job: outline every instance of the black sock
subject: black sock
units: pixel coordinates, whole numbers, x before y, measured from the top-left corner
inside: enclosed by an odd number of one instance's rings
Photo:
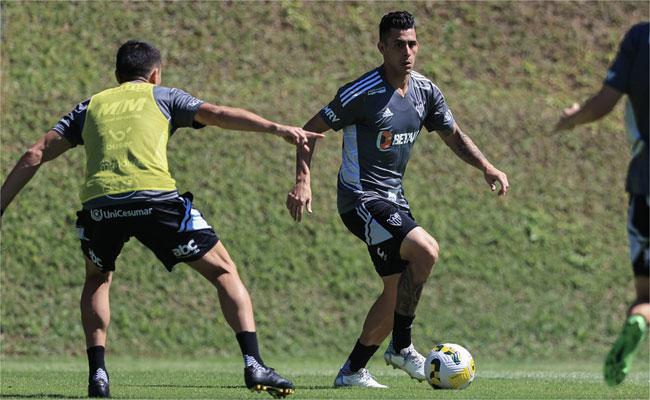
[[[87,349],[87,353],[89,365],[89,377],[92,378],[96,374],[97,370],[101,368],[107,375],[104,358],[105,352],[105,346],[94,346]]]
[[[380,346],[375,345],[367,346],[361,344],[358,339],[349,357],[349,364],[350,372],[356,372],[360,369],[365,367],[370,358],[371,358]]]
[[[411,333],[412,323],[415,317],[416,316],[406,316],[399,314],[396,311],[394,314],[394,318],[393,335],[392,339],[393,349],[398,353],[403,349],[411,345]]]
[[[243,331],[236,334],[236,337],[240,347],[246,366],[249,366],[253,361],[246,357],[251,357],[261,365],[264,366],[264,364],[259,353],[259,348],[257,339],[256,332]]]

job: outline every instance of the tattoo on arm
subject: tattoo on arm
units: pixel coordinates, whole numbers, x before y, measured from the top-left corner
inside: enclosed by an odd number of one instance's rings
[[[410,268],[407,268],[402,274],[398,283],[398,287],[396,309],[395,309],[398,314],[409,316],[415,315],[415,311],[421,295],[425,282],[417,283],[415,281]]]
[[[443,138],[445,142],[454,152],[461,159],[471,165],[480,169],[487,161],[486,157],[482,153],[469,137],[465,134],[456,126],[453,130],[445,132]]]

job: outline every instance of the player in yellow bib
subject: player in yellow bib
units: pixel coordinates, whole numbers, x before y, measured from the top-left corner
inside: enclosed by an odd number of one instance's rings
[[[161,82],[161,55],[155,47],[140,41],[128,41],[121,46],[116,56],[116,77],[120,85],[94,95],[77,106],[24,153],[1,187],[0,211],[4,211],[19,192],[30,180],[42,164],[55,158],[74,146],[84,145],[86,156],[85,179],[80,191],[82,206],[76,224],[86,264],[86,277],[81,299],[82,324],[85,332],[89,365],[88,397],[110,397],[109,378],[104,359],[107,330],[110,321],[109,292],[116,259],[126,241],[133,236],[154,252],[169,271],[179,262],[187,263],[215,286],[225,319],[234,331],[244,358],[244,375],[246,386],[251,390],[266,391],[278,398],[293,393],[293,384],[265,365],[259,353],[251,299],[237,272],[236,267],[214,230],[193,206],[191,193],[178,194],[174,180],[169,173],[166,153],[167,141],[176,129],[184,127],[201,128],[208,125],[234,130],[257,131],[276,135],[297,146],[306,148],[308,140],[322,135],[294,127],[274,123],[246,110],[216,105],[204,102],[178,89],[159,86]]]

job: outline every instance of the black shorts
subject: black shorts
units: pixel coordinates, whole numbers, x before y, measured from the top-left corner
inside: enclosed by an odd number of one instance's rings
[[[401,258],[400,253],[401,243],[410,231],[418,226],[410,211],[403,209],[392,203],[382,200],[372,200],[359,204],[355,209],[340,215],[343,222],[349,231],[365,242],[376,271],[381,277],[403,272],[408,262]]]
[[[188,192],[175,199],[156,202],[140,202],[90,209],[83,209],[77,213],[76,226],[84,255],[104,272],[115,270],[115,261],[127,241],[133,236],[151,250],[170,272],[176,263],[198,260],[218,242],[219,238],[197,210],[192,207],[192,195]]]
[[[630,250],[630,256],[633,269],[635,276],[650,276],[649,231],[649,208],[650,196],[637,195],[631,194],[629,199],[628,218],[628,222],[627,226]]]

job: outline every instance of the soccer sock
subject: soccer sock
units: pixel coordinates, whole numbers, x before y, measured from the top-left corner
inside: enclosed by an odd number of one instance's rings
[[[245,365],[246,367],[257,364],[264,366],[264,364],[259,353],[259,348],[257,339],[256,332],[243,331],[236,334],[236,337],[240,347],[244,360]]]
[[[411,345],[411,333],[412,323],[415,317],[416,316],[406,316],[399,314],[396,311],[394,314],[394,318],[393,335],[392,339],[393,349],[398,353],[403,349]]]
[[[360,369],[365,367],[370,359],[374,354],[379,347],[380,346],[374,345],[366,346],[362,344],[358,339],[348,359],[347,367],[349,368],[349,371],[345,371],[346,368],[344,366],[344,372],[355,373]]]
[[[108,375],[106,370],[104,358],[105,352],[105,346],[94,346],[87,349],[87,353],[89,365],[89,378],[92,379],[102,378],[108,381]]]

